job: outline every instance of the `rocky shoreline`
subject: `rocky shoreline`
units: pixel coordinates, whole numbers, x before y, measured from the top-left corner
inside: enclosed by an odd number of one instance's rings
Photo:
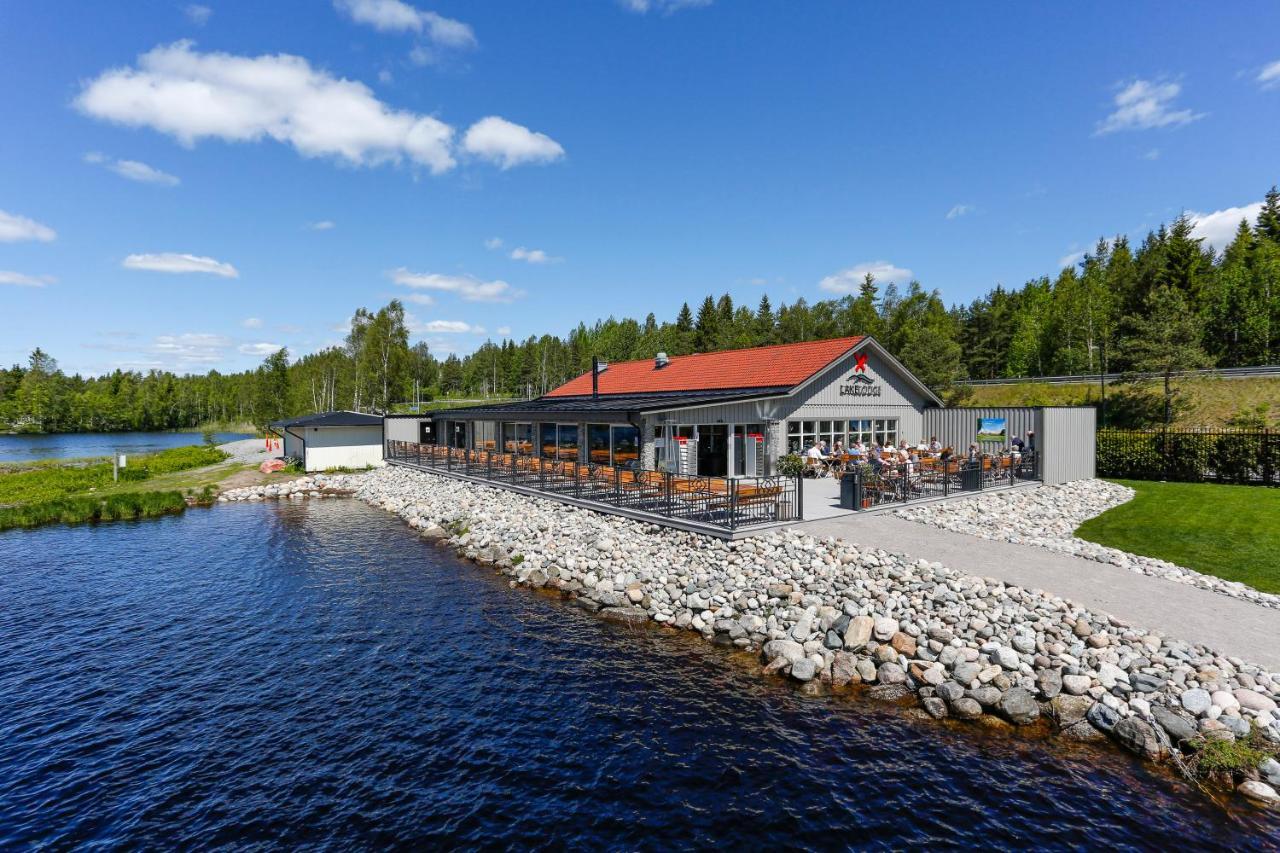
[[[927,714],[999,726],[1049,725],[1067,739],[1114,741],[1147,759],[1194,767],[1205,754],[1244,755],[1247,763],[1214,776],[1255,802],[1280,806],[1280,763],[1268,756],[1280,751],[1280,673],[1118,621],[1049,594],[957,572],[938,564],[786,529],[731,543],[394,465],[365,474],[308,477],[293,483],[227,492],[220,502],[347,493],[399,516],[424,536],[509,576],[513,585],[557,589],[582,608],[612,619],[697,631],[710,641],[760,652],[763,671],[803,682],[809,691],[863,686],[878,699],[917,700]]]
[[[1132,499],[1135,493],[1127,487],[1101,480],[1085,480],[1065,484],[1004,491],[951,501],[896,510],[894,516],[947,530],[993,540],[1035,546],[1119,567],[1126,570],[1187,584],[1266,607],[1280,608],[1280,595],[1261,592],[1247,585],[1207,575],[1160,559],[1133,554],[1075,537],[1074,532],[1083,522]]]

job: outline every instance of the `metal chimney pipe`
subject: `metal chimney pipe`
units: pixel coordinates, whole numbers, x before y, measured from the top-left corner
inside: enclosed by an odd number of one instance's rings
[[[593,356],[592,361],[592,397],[593,401],[598,400],[599,361],[598,357]]]

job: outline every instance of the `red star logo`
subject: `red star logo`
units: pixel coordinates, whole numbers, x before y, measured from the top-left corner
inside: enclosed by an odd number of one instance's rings
[[[864,373],[867,368],[867,362],[868,356],[865,354],[857,354],[855,357],[856,361],[855,370],[856,373]]]

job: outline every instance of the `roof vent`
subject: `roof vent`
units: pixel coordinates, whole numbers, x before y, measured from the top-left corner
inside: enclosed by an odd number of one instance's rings
[[[668,355],[664,352],[658,352],[655,357],[655,369],[661,369],[669,364],[669,360]]]

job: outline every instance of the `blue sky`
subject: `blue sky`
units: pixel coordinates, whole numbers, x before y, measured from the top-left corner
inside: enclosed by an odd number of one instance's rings
[[[287,345],[295,356],[338,341],[353,309],[407,297],[415,334],[439,353],[470,351],[485,339],[555,332],[611,314],[671,318],[682,302],[725,291],[753,306],[764,291],[776,302],[836,296],[871,267],[884,279],[918,279],[953,303],[1057,269],[1103,234],[1140,234],[1186,209],[1200,215],[1203,235],[1218,241],[1280,176],[1280,4],[1005,4],[980,10],[941,4],[630,1],[474,3],[385,0],[101,3],[5,0],[0,15],[0,362],[20,361],[39,344],[69,369],[98,374],[118,366],[204,372],[252,367],[271,346]]]

